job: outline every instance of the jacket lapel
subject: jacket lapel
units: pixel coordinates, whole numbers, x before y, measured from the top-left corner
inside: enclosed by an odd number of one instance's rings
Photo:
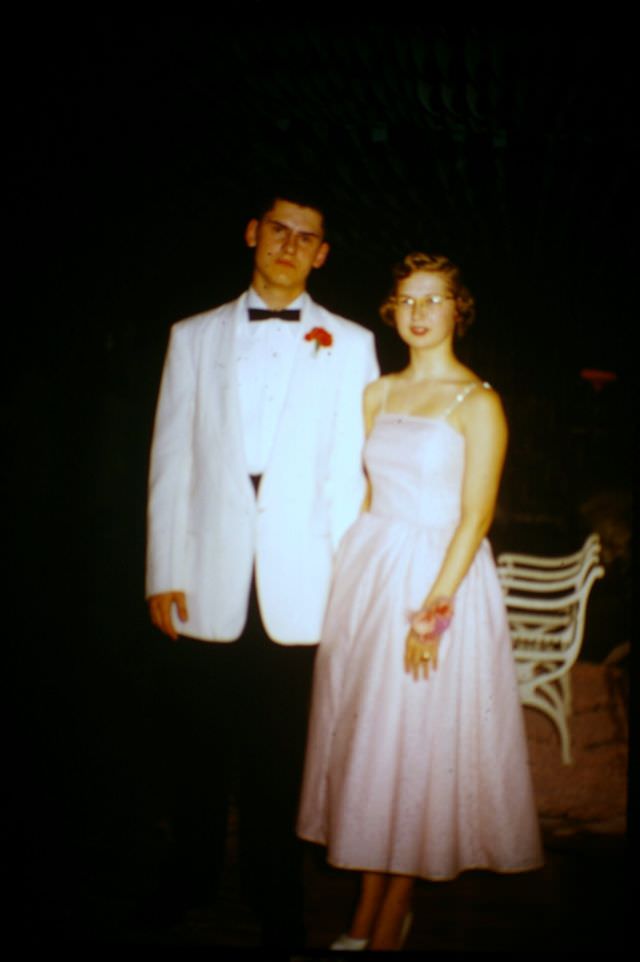
[[[210,391],[204,391],[203,396],[208,397],[206,416],[211,421],[212,439],[218,450],[227,459],[231,472],[239,478],[245,479],[248,493],[254,497],[246,462],[237,379],[236,350],[236,328],[246,310],[246,294],[243,294],[224,311],[210,326],[210,342],[203,354],[207,357],[207,365],[203,375],[210,387]]]

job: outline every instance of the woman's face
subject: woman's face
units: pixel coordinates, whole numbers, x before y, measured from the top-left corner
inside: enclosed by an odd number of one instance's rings
[[[398,282],[396,290],[396,302],[395,317],[398,334],[410,348],[430,348],[452,339],[455,331],[457,316],[456,301],[443,274],[427,272],[416,272]]]

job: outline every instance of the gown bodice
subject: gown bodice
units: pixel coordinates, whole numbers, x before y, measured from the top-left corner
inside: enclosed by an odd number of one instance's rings
[[[445,420],[385,412],[378,416],[365,447],[364,459],[372,490],[371,514],[423,526],[450,527],[459,521],[465,453],[465,438]]]

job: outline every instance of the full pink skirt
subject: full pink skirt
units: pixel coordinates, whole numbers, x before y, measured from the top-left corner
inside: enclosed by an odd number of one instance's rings
[[[403,660],[408,612],[419,607],[439,570],[453,529],[420,526],[364,513],[347,534],[341,546],[315,672],[312,710],[298,828],[301,837],[327,846],[329,862],[342,867],[411,875],[432,879],[448,879],[471,867],[511,873],[536,868],[543,862],[522,714],[503,600],[489,543],[484,541],[456,595],[454,620],[441,640],[438,669],[426,680],[415,680],[404,671]]]

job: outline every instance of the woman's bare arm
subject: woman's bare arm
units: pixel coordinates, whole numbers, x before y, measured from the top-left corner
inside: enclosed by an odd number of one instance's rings
[[[370,434],[378,414],[382,405],[383,389],[382,383],[384,379],[381,378],[369,384],[365,389],[363,397],[363,413],[366,438]],[[371,484],[367,475],[366,481],[367,483],[365,495],[361,509],[361,513],[368,511],[371,503]]]
[[[462,493],[460,521],[449,545],[439,572],[424,601],[423,608],[439,597],[453,598],[492,522],[496,503],[506,450],[508,433],[505,415],[498,394],[488,390],[477,390],[460,408],[457,419],[465,440],[465,464]],[[413,632],[408,632],[405,659],[406,670],[418,677],[421,671],[428,677],[429,666],[437,666],[437,642],[425,648],[425,643],[419,641]],[[424,660],[425,651],[430,655],[429,661]]]

